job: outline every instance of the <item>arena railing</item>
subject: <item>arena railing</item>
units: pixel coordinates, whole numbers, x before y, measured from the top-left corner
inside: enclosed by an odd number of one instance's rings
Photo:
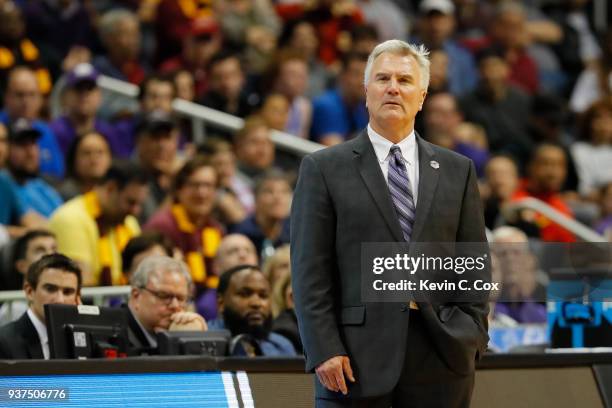
[[[592,229],[560,212],[544,202],[536,198],[528,197],[507,204],[503,210],[503,214],[506,219],[512,219],[516,217],[521,210],[528,209],[540,213],[559,225],[571,232],[585,242],[604,242],[608,241],[605,237],[599,234]]]
[[[236,131],[242,128],[244,120],[238,117],[195,103],[185,100],[176,98],[173,102],[173,109],[176,114],[189,118],[192,124],[192,132],[195,143],[200,143],[206,139],[206,129],[205,124],[210,124],[221,129],[231,131]],[[278,148],[296,155],[301,156],[314,152],[325,147],[321,144],[303,139],[287,133],[278,131],[273,131],[271,135],[273,141]],[[105,76],[100,76],[98,80],[98,85],[106,91],[122,95],[123,96],[136,99],[138,97],[139,89],[136,85]]]

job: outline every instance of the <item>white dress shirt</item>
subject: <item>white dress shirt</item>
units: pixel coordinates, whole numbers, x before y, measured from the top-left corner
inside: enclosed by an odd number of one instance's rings
[[[49,346],[47,329],[45,323],[40,320],[32,310],[30,307],[27,311],[28,316],[33,324],[38,334],[43,354],[44,359],[50,359],[50,353]]]
[[[416,209],[418,195],[419,170],[418,165],[418,147],[416,141],[416,136],[414,130],[407,137],[397,144],[400,148],[407,172],[413,197],[413,201]],[[368,124],[367,132],[372,144],[384,177],[387,181],[390,153],[390,149],[395,144],[385,138],[372,129]]]

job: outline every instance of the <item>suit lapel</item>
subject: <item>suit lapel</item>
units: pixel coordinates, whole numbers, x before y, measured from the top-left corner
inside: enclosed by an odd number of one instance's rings
[[[22,333],[24,341],[25,341],[29,357],[33,359],[43,359],[44,357],[41,344],[40,339],[36,330],[27,313],[26,313],[19,319],[19,326],[18,331]]]
[[[412,241],[418,242],[429,213],[429,211],[433,202],[433,198],[437,185],[439,173],[439,169],[434,169],[431,164],[435,155],[430,145],[426,142],[415,132],[418,147],[419,163],[419,175],[417,204],[412,236]]]
[[[354,141],[354,161],[363,180],[368,190],[396,241],[402,242],[404,240],[400,225],[396,215],[386,183],[372,145],[365,130]]]

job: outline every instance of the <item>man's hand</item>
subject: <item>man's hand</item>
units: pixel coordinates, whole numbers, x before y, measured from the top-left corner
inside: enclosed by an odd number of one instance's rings
[[[328,390],[336,392],[341,391],[345,396],[348,392],[345,377],[351,382],[355,382],[349,358],[346,356],[336,356],[329,359],[317,367],[315,371],[319,380]]]
[[[176,312],[171,317],[171,322],[168,331],[205,331],[208,329],[207,324],[204,318],[200,315],[196,313],[192,312]]]

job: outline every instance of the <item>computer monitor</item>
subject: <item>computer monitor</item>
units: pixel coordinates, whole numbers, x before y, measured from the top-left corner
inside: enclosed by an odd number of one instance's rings
[[[195,355],[215,357],[220,357],[228,355],[228,350],[231,334],[228,330],[210,330],[205,332],[199,331],[163,331],[157,333],[157,340],[160,355]]]
[[[552,348],[587,347],[609,347],[612,343],[612,270],[608,268],[592,268],[559,268],[550,274],[550,281],[547,292],[548,302],[548,318],[550,343]]]
[[[129,344],[128,337],[128,308],[114,308],[85,305],[78,305],[46,304],[45,309],[46,324],[48,330],[50,354],[51,358],[60,359],[114,358],[127,356]]]

